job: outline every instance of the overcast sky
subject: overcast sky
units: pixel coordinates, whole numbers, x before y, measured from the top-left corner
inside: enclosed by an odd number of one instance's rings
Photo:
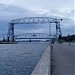
[[[8,22],[10,22],[10,20],[17,18],[23,17],[23,18],[27,16],[44,16],[53,17],[62,18],[63,20],[61,23],[61,27],[63,35],[72,34],[74,34],[74,20],[75,22],[74,17],[74,2],[75,0],[0,0],[0,36],[6,34],[7,30]],[[41,27],[35,27],[33,24],[32,27],[30,26],[25,27],[28,28],[32,28],[30,29],[34,31],[32,32],[44,32],[44,30],[48,30],[45,25],[42,27],[39,25]],[[18,33],[20,32],[23,33],[27,32],[28,29],[25,29],[20,26],[20,24],[18,27],[17,26],[15,30],[17,34]],[[34,26],[36,29],[33,30]],[[19,29],[20,27],[22,28],[20,29]]]

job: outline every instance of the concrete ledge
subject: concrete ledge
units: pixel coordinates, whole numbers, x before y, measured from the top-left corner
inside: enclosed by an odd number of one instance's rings
[[[42,56],[39,62],[35,68],[31,75],[50,75],[50,68],[51,64],[50,59],[50,46],[48,46],[48,47]]]

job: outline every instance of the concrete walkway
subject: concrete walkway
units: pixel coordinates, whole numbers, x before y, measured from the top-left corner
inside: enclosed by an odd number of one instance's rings
[[[53,69],[52,67],[53,72],[52,70],[52,75],[75,75],[75,59],[74,55],[75,51],[75,47],[74,46],[64,45],[55,44],[54,46],[53,44],[53,53],[52,51],[53,55],[53,59],[52,64],[53,62]]]
[[[41,58],[39,62],[35,68],[31,75],[50,75],[50,63],[51,65],[50,56],[50,46],[48,46],[48,47]]]

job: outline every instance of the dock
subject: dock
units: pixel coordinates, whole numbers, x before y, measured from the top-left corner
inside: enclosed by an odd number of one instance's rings
[[[50,55],[49,55],[51,51],[50,48],[51,47],[48,47],[42,56],[39,62],[35,68],[31,75],[74,75],[75,73],[75,65],[74,64],[75,60],[74,55],[75,51],[73,50],[75,50],[75,46],[63,44],[59,44],[57,43],[53,45],[52,54],[52,55],[53,56]],[[52,69],[49,68],[50,66],[51,68]],[[51,56],[50,58],[49,56],[50,56]],[[50,59],[53,58],[52,59],[52,60]],[[50,60],[52,61],[48,61]]]
[[[50,73],[50,69],[51,63],[50,58],[51,60],[50,55],[50,51],[51,53],[50,46],[48,46],[48,47],[42,56],[39,62],[35,68],[31,75],[49,75]]]

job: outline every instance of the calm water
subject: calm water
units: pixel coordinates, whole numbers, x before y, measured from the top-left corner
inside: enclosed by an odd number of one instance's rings
[[[39,60],[46,49],[48,45],[48,43],[21,43],[19,44],[0,44],[0,75],[30,75],[34,69]]]

